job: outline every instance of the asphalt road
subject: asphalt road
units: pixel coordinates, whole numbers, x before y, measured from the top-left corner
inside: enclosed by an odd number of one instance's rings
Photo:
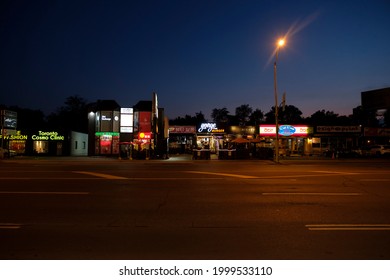
[[[191,161],[170,159],[165,161],[129,161],[99,158],[59,158],[43,159],[26,158],[0,161],[0,259],[201,259],[274,259],[278,260],[305,259],[390,259],[390,159],[353,160],[285,160],[278,165],[270,161]]]

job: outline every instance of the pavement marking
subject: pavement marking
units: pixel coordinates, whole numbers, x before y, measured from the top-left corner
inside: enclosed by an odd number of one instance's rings
[[[100,178],[87,178],[69,177],[1,177],[0,180],[97,180]]]
[[[183,171],[187,173],[200,174],[213,175],[222,176],[233,177],[247,179],[256,179],[261,178],[256,176],[241,175],[237,174],[223,173],[205,172],[197,171]]]
[[[330,171],[310,171],[313,172],[320,173],[331,174],[346,175],[357,175],[361,173],[344,172]]]
[[[390,224],[314,224],[310,225],[306,225],[305,227],[309,230],[314,231],[385,231],[390,230]]]
[[[87,195],[90,193],[88,192],[44,192],[36,191],[38,192],[26,191],[0,191],[0,195],[3,194],[27,194],[44,195]]]
[[[21,228],[21,224],[9,223],[0,223],[0,229],[19,229]]]
[[[360,179],[359,181],[374,182],[385,182],[390,181],[390,179]]]
[[[330,193],[315,193],[317,192],[312,193],[294,192],[268,192],[266,193],[262,193],[262,195],[300,195],[319,196],[356,196],[365,195],[362,193],[342,193],[338,192]]]
[[[129,178],[117,176],[106,174],[93,172],[81,171],[73,171],[73,173],[83,174],[85,175],[89,175],[101,178],[114,180],[118,180],[129,179]]]

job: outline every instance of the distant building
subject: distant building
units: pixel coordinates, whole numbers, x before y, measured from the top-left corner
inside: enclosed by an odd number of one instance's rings
[[[377,89],[363,92],[361,92],[361,103],[364,110],[385,110],[390,109],[390,87],[386,87],[388,88]]]

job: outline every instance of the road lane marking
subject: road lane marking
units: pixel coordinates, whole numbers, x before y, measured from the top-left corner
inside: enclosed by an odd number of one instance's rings
[[[200,174],[213,175],[221,176],[232,177],[247,179],[256,179],[261,178],[256,176],[241,175],[237,174],[223,173],[207,172],[197,171],[183,171],[186,173]]]
[[[287,192],[268,192],[266,193],[262,193],[262,195],[300,195],[319,196],[359,196],[364,194],[362,193],[340,193],[336,192],[332,193],[313,193]]]
[[[314,224],[310,225],[308,225],[304,226],[309,230],[314,231],[385,231],[390,230],[390,224]]]
[[[44,192],[36,191],[38,192],[26,191],[0,191],[0,195],[3,194],[27,194],[44,195],[87,195],[90,193],[88,192]]]
[[[97,180],[100,178],[88,178],[70,177],[2,177],[0,180]]]
[[[0,229],[19,229],[21,228],[21,224],[9,223],[0,223]]]
[[[361,179],[358,181],[373,182],[385,182],[390,181],[390,179]]]
[[[83,174],[85,175],[89,175],[101,178],[114,180],[118,180],[129,179],[129,178],[117,176],[112,175],[108,174],[98,173],[94,172],[80,171],[73,171],[73,173]]]
[[[357,175],[360,173],[345,172],[329,171],[310,171],[313,172],[320,173],[331,174],[346,175]]]

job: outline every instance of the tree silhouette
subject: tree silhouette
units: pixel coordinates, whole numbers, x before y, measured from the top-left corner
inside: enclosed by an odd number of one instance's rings
[[[52,129],[56,129],[61,128],[65,130],[70,130],[87,133],[88,131],[88,116],[87,103],[85,99],[77,95],[67,97],[64,103],[65,105],[56,110],[58,112],[53,113],[48,116],[48,121],[49,125]]]
[[[244,104],[236,108],[235,113],[239,121],[239,125],[241,126],[245,126],[250,119],[251,113],[252,115],[253,109],[248,105],[250,104]]]
[[[218,124],[222,124],[228,122],[229,117],[228,119],[229,112],[226,107],[220,109],[214,108],[212,111],[211,116],[214,122],[215,122]]]
[[[280,107],[278,109],[279,123],[290,124],[297,124],[305,122],[302,116],[302,112],[296,107],[292,105],[287,105],[286,104],[284,112]],[[275,122],[275,107],[273,106],[269,112],[265,114],[265,122],[274,124]]]

